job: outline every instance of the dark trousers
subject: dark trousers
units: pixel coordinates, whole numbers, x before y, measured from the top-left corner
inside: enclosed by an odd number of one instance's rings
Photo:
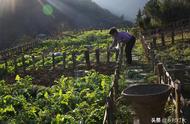
[[[130,40],[126,43],[125,50],[127,62],[127,64],[132,64],[132,50],[135,44],[136,40],[136,38],[134,36],[130,39],[132,40]]]

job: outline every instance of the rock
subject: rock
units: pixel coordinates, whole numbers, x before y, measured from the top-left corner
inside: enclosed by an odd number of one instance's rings
[[[60,56],[64,55],[60,52],[54,52],[54,54],[53,52],[54,56]]]

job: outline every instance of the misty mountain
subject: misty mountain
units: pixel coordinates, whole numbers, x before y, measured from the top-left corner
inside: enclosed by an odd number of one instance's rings
[[[38,34],[43,33],[51,35],[59,30],[65,30],[85,28],[99,28],[106,27],[108,28],[112,26],[123,25],[128,25],[132,24],[128,21],[125,21],[118,17],[114,15],[109,11],[100,7],[100,6],[90,0],[15,0],[4,2],[4,3],[0,1],[1,2],[0,9],[0,48],[6,48],[17,43],[15,40],[22,37],[23,35],[27,35],[35,37]]]
[[[113,13],[118,15],[119,16],[124,15],[125,19],[132,21],[134,21],[136,17],[137,13],[139,9],[143,9],[144,5],[150,0],[92,0],[94,1],[102,7],[107,9]]]

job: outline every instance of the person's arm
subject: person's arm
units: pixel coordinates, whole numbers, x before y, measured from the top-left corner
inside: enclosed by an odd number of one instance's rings
[[[118,45],[117,44],[117,40],[115,39],[114,38],[110,47],[111,50],[114,46]]]

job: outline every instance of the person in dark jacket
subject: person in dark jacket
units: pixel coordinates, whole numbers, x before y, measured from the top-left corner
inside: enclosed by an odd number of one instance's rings
[[[136,40],[136,38],[132,35],[127,32],[120,32],[114,27],[110,29],[109,33],[112,37],[113,39],[112,46],[111,44],[110,49],[114,49],[112,48],[115,47],[118,43],[122,43],[121,42],[125,44],[125,50],[127,62],[126,63],[130,65],[132,64],[132,50],[135,44]]]

